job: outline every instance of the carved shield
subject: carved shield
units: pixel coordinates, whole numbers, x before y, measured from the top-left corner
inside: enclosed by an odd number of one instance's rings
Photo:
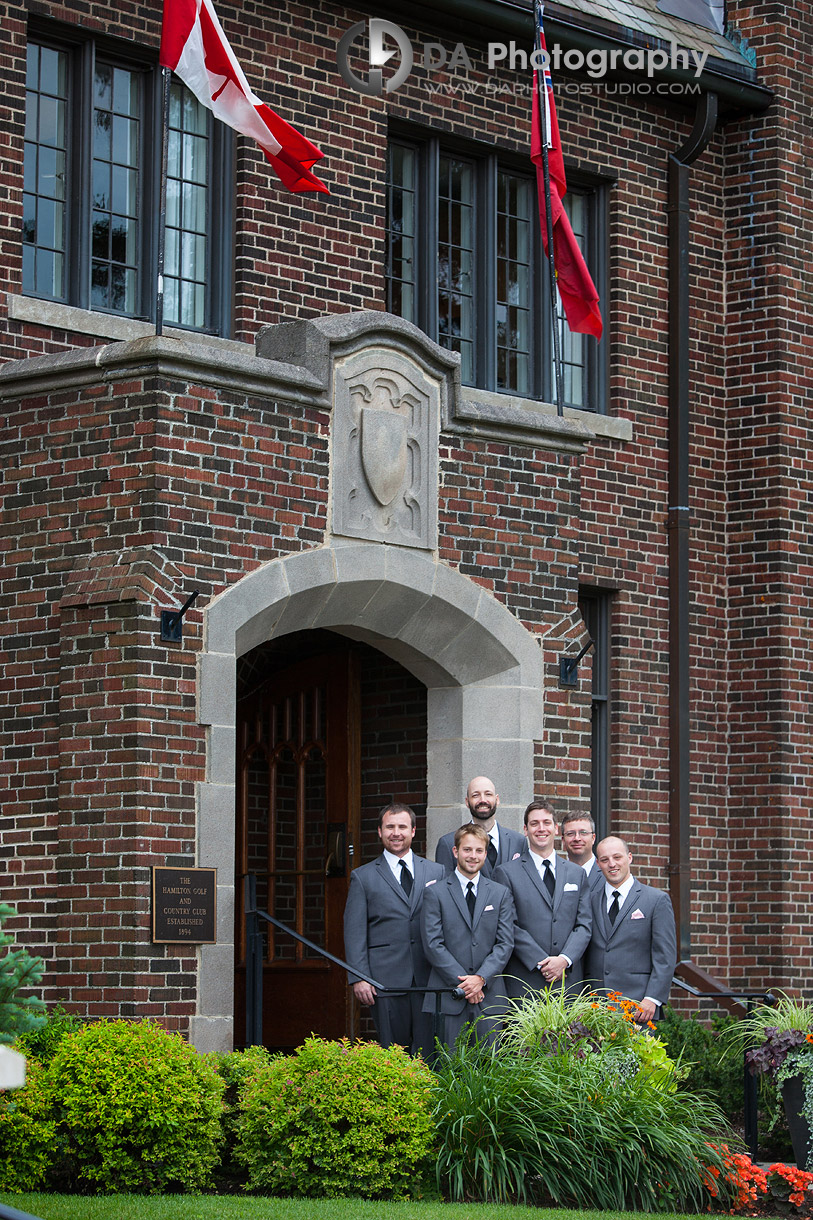
[[[406,470],[407,448],[407,418],[392,411],[365,407],[361,410],[361,455],[364,472],[369,485],[375,497],[382,506],[390,504],[402,487]]]

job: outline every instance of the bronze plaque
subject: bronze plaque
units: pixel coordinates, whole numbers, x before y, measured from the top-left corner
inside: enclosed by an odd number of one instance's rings
[[[216,868],[184,868],[152,867],[152,943],[216,943]]]

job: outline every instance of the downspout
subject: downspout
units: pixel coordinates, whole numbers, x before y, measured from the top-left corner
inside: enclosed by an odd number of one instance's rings
[[[677,926],[678,959],[685,966],[680,972],[685,979],[691,955],[690,766],[690,590],[689,573],[690,531],[689,486],[690,430],[690,166],[707,147],[716,127],[718,95],[705,92],[698,101],[693,129],[685,144],[668,159],[669,351],[668,437],[669,443],[668,515],[667,520],[669,571],[669,768],[670,888]],[[694,985],[701,981],[690,967]],[[710,981],[707,975],[702,976],[703,985]]]

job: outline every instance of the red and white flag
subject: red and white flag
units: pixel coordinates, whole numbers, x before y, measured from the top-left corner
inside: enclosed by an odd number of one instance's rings
[[[293,192],[328,192],[328,188],[313,175],[312,167],[322,156],[321,151],[254,95],[225,35],[210,0],[165,0],[160,57],[161,65],[172,69],[198,99],[222,121],[258,143],[285,186]]]
[[[599,308],[599,298],[562,202],[567,186],[560,138],[542,21],[542,5],[536,5],[541,49],[545,52],[544,83],[545,124],[547,137],[554,263],[558,290],[570,330],[575,333],[592,334],[599,340],[604,329]],[[539,84],[540,72],[535,72],[533,80],[531,158],[536,167],[541,232],[545,252],[549,257],[548,246],[547,215],[544,183]]]

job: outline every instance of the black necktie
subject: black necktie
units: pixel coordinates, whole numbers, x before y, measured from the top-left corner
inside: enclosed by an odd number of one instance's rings
[[[614,924],[619,912],[619,904],[620,892],[617,890],[612,891],[613,900],[608,910],[608,917],[611,924]]]
[[[400,884],[406,895],[410,895],[413,883],[413,879],[408,867],[404,860],[400,860],[401,875],[400,876]]]
[[[487,860],[492,868],[497,864],[497,849],[492,838],[489,836],[489,843],[487,851]]]
[[[544,882],[552,898],[555,890],[555,880],[550,862],[547,858],[543,862],[545,868],[544,877]]]
[[[473,920],[476,898],[474,883],[469,881],[466,888],[466,901],[471,919]]]

